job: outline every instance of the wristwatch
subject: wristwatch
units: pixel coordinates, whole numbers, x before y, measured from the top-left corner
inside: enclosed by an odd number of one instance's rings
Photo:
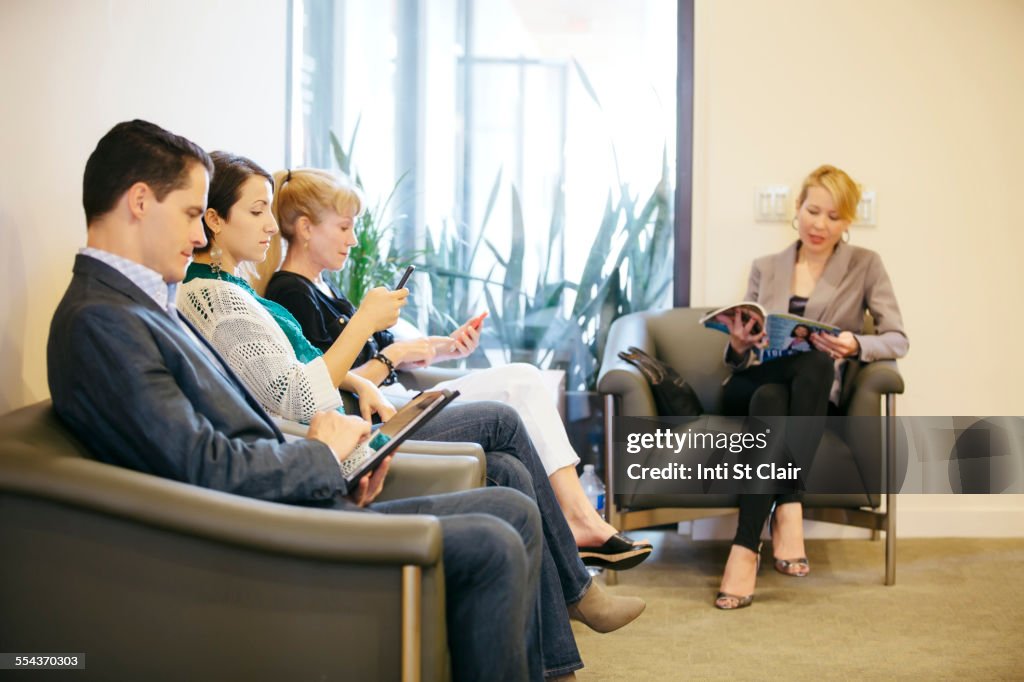
[[[384,364],[388,370],[388,374],[378,386],[389,386],[397,382],[398,378],[396,370],[392,361],[387,356],[380,352],[378,352],[370,359],[376,360]]]

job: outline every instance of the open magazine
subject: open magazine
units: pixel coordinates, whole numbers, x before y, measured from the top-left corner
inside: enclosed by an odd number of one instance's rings
[[[362,476],[372,471],[405,440],[460,394],[457,390],[451,391],[445,389],[422,392],[401,408],[371,436],[368,442],[361,444],[341,462],[342,472],[351,490]]]
[[[738,309],[745,324],[753,317],[756,321],[751,332],[757,334],[763,328],[767,330],[767,347],[755,350],[762,361],[770,360],[813,350],[809,335],[818,332],[836,336],[841,332],[840,328],[814,320],[787,313],[767,313],[762,306],[755,302],[741,302],[712,311],[700,319],[700,323],[709,329],[713,329],[729,334],[729,328],[718,316],[733,317]]]

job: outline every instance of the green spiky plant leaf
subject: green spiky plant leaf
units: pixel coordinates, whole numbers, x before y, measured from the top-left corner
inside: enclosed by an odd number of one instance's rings
[[[554,206],[539,261],[544,264],[533,282],[525,282],[523,264],[526,253],[526,229],[519,189],[511,185],[511,240],[507,251],[498,248],[485,234],[502,186],[502,171],[497,172],[479,226],[444,224],[436,235],[426,231],[423,250],[415,254],[397,253],[389,232],[394,225],[383,218],[400,179],[387,199],[365,213],[358,229],[366,235],[349,255],[353,262],[340,275],[343,289],[361,295],[370,287],[393,280],[411,259],[428,277],[428,290],[415,289],[409,309],[413,317],[427,320],[429,334],[446,334],[481,310],[485,301],[490,315],[484,330],[484,343],[500,348],[506,361],[517,361],[566,370],[568,389],[594,389],[609,327],[618,316],[664,304],[672,284],[672,210],[667,148],[663,148],[661,180],[643,202],[620,177],[616,144],[610,143],[617,184],[606,195],[604,214],[596,229],[579,281],[564,279],[557,255],[565,236],[565,199],[560,179],[556,189]],[[358,122],[346,150],[332,133],[331,143],[339,168],[350,175]],[[581,84],[599,111],[603,111],[599,97],[581,65],[572,60]],[[495,262],[485,276],[479,276],[479,258],[489,252]],[[488,364],[482,353],[471,355],[470,364]],[[353,181],[362,188],[358,174]]]

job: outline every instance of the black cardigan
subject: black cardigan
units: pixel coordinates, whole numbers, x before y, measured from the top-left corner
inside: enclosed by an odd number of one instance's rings
[[[270,279],[264,297],[282,305],[292,313],[301,325],[305,337],[324,353],[333,344],[356,311],[356,307],[328,281],[327,284],[334,296],[327,295],[304,276],[292,272],[278,271]],[[358,367],[366,363],[378,352],[395,341],[390,331],[382,331],[374,334],[365,344],[352,367]]]

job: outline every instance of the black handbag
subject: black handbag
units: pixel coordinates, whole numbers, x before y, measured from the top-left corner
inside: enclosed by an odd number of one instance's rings
[[[685,417],[702,415],[704,411],[697,394],[673,368],[632,345],[627,351],[620,351],[617,356],[638,368],[650,384],[659,416],[681,416]]]

